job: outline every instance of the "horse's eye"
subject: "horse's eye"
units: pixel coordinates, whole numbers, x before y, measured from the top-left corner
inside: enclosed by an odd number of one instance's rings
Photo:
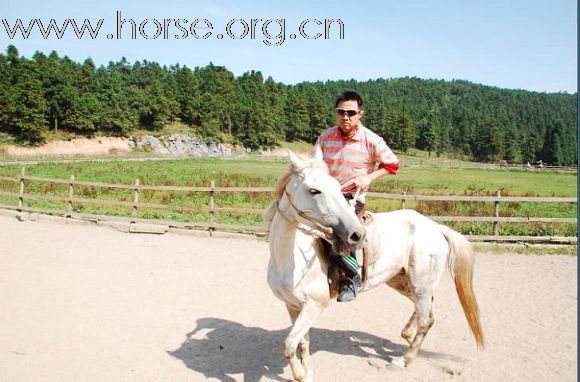
[[[316,189],[311,188],[310,190],[309,188],[309,193],[312,195],[317,195],[321,193],[322,192]]]

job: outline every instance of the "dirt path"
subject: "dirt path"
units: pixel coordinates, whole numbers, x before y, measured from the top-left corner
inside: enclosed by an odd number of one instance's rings
[[[27,147],[8,145],[4,147],[6,154],[13,156],[66,156],[81,155],[85,156],[98,155],[105,155],[113,153],[126,152],[131,152],[127,138],[103,137],[90,139],[86,138],[77,138],[70,141],[52,141],[40,146]]]
[[[129,234],[106,228],[43,222],[18,222],[15,218],[0,215],[0,382],[27,381],[287,381],[291,374],[280,351],[290,323],[283,305],[271,294],[265,279],[268,256],[267,243],[250,239],[202,238],[179,234],[151,235]],[[399,334],[411,311],[410,303],[386,287],[369,292],[350,304],[334,304],[324,312],[311,332],[312,349],[318,381],[575,381],[577,372],[577,266],[576,257],[478,254],[475,280],[488,347],[478,352],[462,313],[449,275],[444,277],[435,297],[435,322],[414,365],[402,372],[388,368],[392,355],[399,355],[406,349]]]

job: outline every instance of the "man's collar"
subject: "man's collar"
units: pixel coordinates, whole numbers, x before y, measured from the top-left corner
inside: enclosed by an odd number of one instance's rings
[[[337,126],[336,128],[337,134],[341,139],[351,141],[360,141],[361,139],[362,131],[364,127],[363,126],[361,122],[359,121],[355,129],[354,133],[352,137],[346,138],[343,136],[341,131],[339,127]]]

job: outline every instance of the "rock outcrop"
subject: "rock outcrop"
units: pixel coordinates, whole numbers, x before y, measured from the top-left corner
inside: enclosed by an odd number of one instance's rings
[[[210,157],[232,157],[232,146],[227,144],[217,143],[212,142],[208,144],[199,138],[186,135],[173,134],[166,137],[158,138],[151,136],[144,136],[139,140],[133,137],[129,138],[129,147],[136,148],[148,152],[153,152],[160,155],[177,156]]]

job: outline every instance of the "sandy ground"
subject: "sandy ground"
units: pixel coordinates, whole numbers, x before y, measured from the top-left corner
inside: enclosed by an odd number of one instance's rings
[[[76,138],[70,141],[52,141],[41,146],[29,147],[25,147],[10,145],[4,146],[6,154],[13,156],[42,156],[65,155],[103,155],[121,152],[127,152],[131,151],[127,138],[105,137],[91,139],[85,138]]]
[[[0,215],[0,381],[288,381],[291,375],[280,350],[290,324],[284,307],[271,293],[265,281],[268,253],[267,242],[250,239],[203,238],[172,233],[162,235],[122,233],[109,228],[39,221],[18,222],[15,218]],[[577,261],[575,257],[478,254],[475,280],[487,342],[485,351],[477,350],[462,313],[449,274],[444,277],[435,296],[435,323],[416,361],[403,372],[388,366],[393,356],[402,354],[406,348],[399,334],[411,311],[411,304],[386,286],[361,295],[356,302],[331,305],[310,330],[317,381],[575,381],[577,373]]]

